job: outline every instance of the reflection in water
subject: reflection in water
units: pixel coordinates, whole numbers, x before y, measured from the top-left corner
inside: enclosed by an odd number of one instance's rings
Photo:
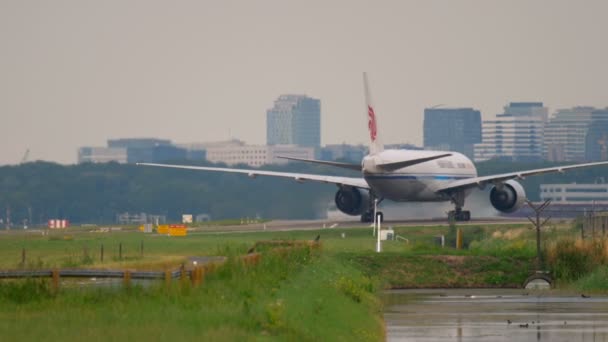
[[[389,341],[581,341],[608,342],[608,297],[596,296],[585,298],[578,296],[567,296],[541,291],[528,293],[523,290],[483,289],[461,289],[459,290],[409,290],[388,292],[385,297],[385,319]]]

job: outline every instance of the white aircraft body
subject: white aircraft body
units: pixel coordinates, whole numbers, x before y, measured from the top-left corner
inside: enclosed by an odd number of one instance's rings
[[[377,121],[368,87],[367,76],[363,73],[370,144],[370,153],[362,159],[361,165],[327,161],[293,158],[287,159],[345,168],[360,171],[363,177],[346,177],[257,170],[146,163],[138,163],[143,165],[160,167],[246,174],[250,177],[265,176],[289,178],[299,182],[309,181],[335,184],[339,187],[335,197],[336,206],[341,211],[350,215],[360,215],[363,222],[372,222],[375,203],[387,199],[398,202],[452,202],[456,209],[449,212],[449,217],[461,221],[470,220],[470,212],[463,209],[466,198],[474,188],[483,189],[487,186],[492,186],[489,197],[490,204],[499,211],[506,213],[514,212],[524,204],[526,197],[524,189],[517,181],[526,177],[545,173],[562,172],[572,169],[603,165],[607,165],[608,161],[588,163],[522,171],[478,177],[474,162],[458,152],[407,150],[385,150],[377,134]],[[384,218],[380,211],[380,219]]]

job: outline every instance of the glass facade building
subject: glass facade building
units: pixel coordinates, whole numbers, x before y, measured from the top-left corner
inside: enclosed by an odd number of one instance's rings
[[[304,95],[281,95],[274,103],[273,108],[267,110],[267,145],[293,145],[316,148],[320,146],[320,135],[321,131],[320,118],[320,100],[308,97]]]
[[[544,135],[544,130],[548,115],[548,109],[544,107],[542,102],[514,102],[506,106],[503,114],[498,114],[494,120],[484,120],[482,124],[482,142],[475,145],[475,161],[482,161],[492,159],[501,159],[515,161],[537,161],[543,159]]]
[[[430,150],[439,150],[460,152],[472,159],[474,156],[474,144],[481,142],[481,116],[480,111],[470,108],[427,108],[424,112],[424,125],[423,129],[424,141],[424,148]]]
[[[581,162],[586,160],[585,152],[586,146],[586,137],[592,118],[592,112],[596,109],[592,107],[576,107],[567,109],[559,109],[546,125],[544,140],[545,144],[544,151],[545,158],[550,161],[554,161],[558,162],[565,161]]]

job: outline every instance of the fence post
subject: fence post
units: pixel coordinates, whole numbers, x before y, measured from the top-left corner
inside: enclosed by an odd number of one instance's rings
[[[131,273],[130,270],[125,270],[123,274],[123,282],[126,287],[130,286],[131,277]]]
[[[463,236],[462,231],[459,227],[457,230],[456,243],[456,249],[462,249],[463,240]]]
[[[165,285],[167,288],[170,287],[172,278],[172,274],[170,270],[165,270]]]
[[[104,246],[102,242],[100,252],[100,260],[103,264],[104,258]]]
[[[53,269],[52,272],[52,288],[55,293],[57,293],[59,289],[59,277],[60,279],[59,270],[57,269]]]
[[[119,260],[122,260],[122,244],[120,241],[119,246]]]
[[[26,256],[26,252],[25,248],[22,248],[21,265],[21,267],[25,268]]]
[[[196,267],[191,270],[191,277],[190,277],[192,285],[195,286],[197,285],[198,279],[198,267]]]
[[[185,266],[182,262],[180,269],[180,281],[182,285],[184,285],[186,280],[187,274],[185,270]]]
[[[192,270],[191,277],[192,284],[195,286],[200,286],[202,282],[204,274],[204,268],[201,266],[197,266]]]

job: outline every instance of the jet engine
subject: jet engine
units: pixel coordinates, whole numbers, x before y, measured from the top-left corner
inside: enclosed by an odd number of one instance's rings
[[[335,202],[338,209],[342,212],[349,215],[359,215],[366,211],[369,200],[369,193],[368,191],[353,187],[341,187],[336,193],[335,198]]]
[[[505,213],[510,213],[515,211],[523,205],[526,199],[525,190],[519,183],[513,180],[508,180],[501,185],[503,186],[495,186],[490,193],[490,201],[493,207],[499,211]]]

